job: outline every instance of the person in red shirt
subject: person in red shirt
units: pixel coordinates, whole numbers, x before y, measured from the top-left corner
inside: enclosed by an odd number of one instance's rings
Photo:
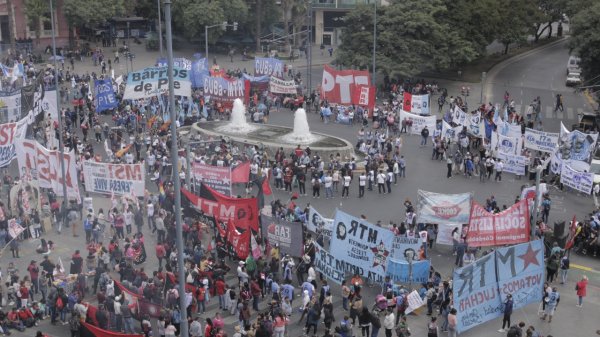
[[[19,319],[21,320],[26,327],[37,326],[37,323],[31,311],[27,307],[23,306],[18,312]]]
[[[251,280],[250,288],[253,300],[253,308],[255,311],[259,311],[258,305],[262,294],[262,290],[256,278],[255,278]]]
[[[158,241],[155,248],[157,259],[158,257],[159,264],[159,268],[163,267],[162,266],[162,262],[166,257],[166,251],[165,247],[162,242]]]
[[[227,309],[225,307],[225,295],[227,287],[224,281],[220,276],[215,282],[215,289],[216,293],[219,298],[219,309],[223,310]]]
[[[7,325],[9,328],[16,329],[20,331],[24,331],[25,329],[23,323],[20,319],[17,310],[17,308],[12,308],[12,309],[7,315]]]
[[[25,281],[21,281],[20,284],[19,293],[20,303],[22,307],[27,307],[28,302],[30,294],[29,293],[29,289],[25,283]]]

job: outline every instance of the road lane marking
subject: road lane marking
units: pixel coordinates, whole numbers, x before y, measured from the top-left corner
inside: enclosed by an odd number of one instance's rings
[[[553,112],[553,107],[551,106],[546,106],[546,110],[545,114],[546,118],[552,118]]]
[[[560,110],[557,110],[556,113],[557,117],[556,115],[557,119],[563,119],[564,117],[564,112]]]
[[[569,265],[573,268],[583,270],[589,272],[600,274],[600,272],[595,270],[590,267],[585,266],[577,264],[572,263]]]
[[[567,119],[573,119],[574,114],[573,113],[573,108],[569,107],[567,109]]]

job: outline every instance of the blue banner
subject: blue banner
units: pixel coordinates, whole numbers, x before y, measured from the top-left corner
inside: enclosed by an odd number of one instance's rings
[[[202,58],[192,62],[191,67],[191,79],[193,88],[200,88],[204,87],[204,78],[210,76],[209,69],[208,61],[206,58]]]
[[[457,330],[460,333],[502,315],[503,305],[500,297],[498,293],[498,284],[496,276],[495,258],[495,254],[491,253],[483,257],[471,264],[462,268],[455,270],[453,274],[453,296],[454,306],[457,310]]]
[[[110,79],[98,80],[95,81],[95,88],[96,110],[99,112],[112,109],[118,107],[118,103],[112,84],[112,80]]]
[[[392,259],[388,259],[386,274],[393,282],[408,283],[427,283],[429,278],[430,260],[416,261],[412,262],[412,278],[410,274],[410,264],[405,261]]]
[[[322,273],[325,277],[339,285],[345,280],[345,273],[344,269],[345,263],[337,259],[332,255],[324,248],[314,241],[315,253],[315,257],[314,264],[316,271]]]
[[[261,75],[272,76],[283,80],[284,74],[284,63],[280,60],[273,58],[261,58],[257,57],[255,60],[255,76],[263,76]]]
[[[506,295],[511,294],[513,299],[513,309],[519,309],[531,303],[536,303],[541,302],[543,289],[545,265],[544,262],[544,249],[542,239],[530,242],[516,245],[510,247],[500,248],[496,249],[496,264],[501,300],[505,301]]]
[[[391,253],[390,257],[397,260],[406,260],[406,252],[410,250],[414,251],[414,260],[419,260],[419,251],[423,244],[423,240],[419,237],[413,237],[395,236],[392,243],[391,249]]]
[[[384,278],[387,261],[390,256],[394,234],[389,230],[371,224],[362,219],[353,216],[339,210],[337,210],[334,220],[333,233],[330,248],[330,252],[336,259],[344,261],[345,265],[345,272],[359,275],[364,278],[368,278],[375,282],[382,283]]]
[[[179,68],[187,70],[191,70],[192,68],[192,61],[189,60],[185,58],[174,58],[173,61],[173,66]],[[159,67],[167,67],[168,65],[168,59],[163,57],[162,58],[158,58],[156,63],[158,68]]]

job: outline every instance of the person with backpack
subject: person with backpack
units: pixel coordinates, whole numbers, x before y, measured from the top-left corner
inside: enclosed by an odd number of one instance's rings
[[[438,332],[437,317],[431,317],[431,321],[428,323],[427,328],[427,337],[438,337]]]
[[[503,304],[503,317],[502,328],[497,331],[501,333],[506,332],[505,327],[505,325],[508,329],[511,325],[511,317],[513,310],[513,305],[512,294],[507,294],[506,299]]]
[[[566,254],[561,258],[560,265],[560,283],[561,285],[566,283],[567,279],[567,274],[570,267],[570,262],[569,258],[567,254]]]

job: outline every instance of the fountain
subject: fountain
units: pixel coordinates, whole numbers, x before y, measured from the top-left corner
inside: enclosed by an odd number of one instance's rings
[[[233,106],[231,120],[225,124],[219,121],[201,122],[194,124],[191,129],[191,134],[197,133],[205,137],[218,138],[226,137],[233,141],[238,143],[256,145],[260,148],[264,148],[271,156],[281,147],[288,154],[294,151],[298,145],[305,147],[310,147],[314,154],[319,154],[322,158],[326,158],[331,154],[335,155],[339,154],[345,157],[356,157],[352,144],[343,139],[310,131],[306,113],[304,109],[299,109],[295,112],[293,128],[276,125],[267,124],[247,123],[245,116],[245,108],[241,100],[235,99]]]
[[[290,133],[281,137],[282,141],[292,142],[303,145],[309,144],[318,141],[321,137],[311,133],[310,130],[305,110],[301,108],[296,110],[294,114],[294,118],[293,131]]]
[[[230,122],[228,124],[218,127],[217,130],[223,132],[247,133],[256,129],[255,125],[249,124],[246,119],[245,112],[245,108],[242,101],[239,99],[235,99],[233,105]]]

